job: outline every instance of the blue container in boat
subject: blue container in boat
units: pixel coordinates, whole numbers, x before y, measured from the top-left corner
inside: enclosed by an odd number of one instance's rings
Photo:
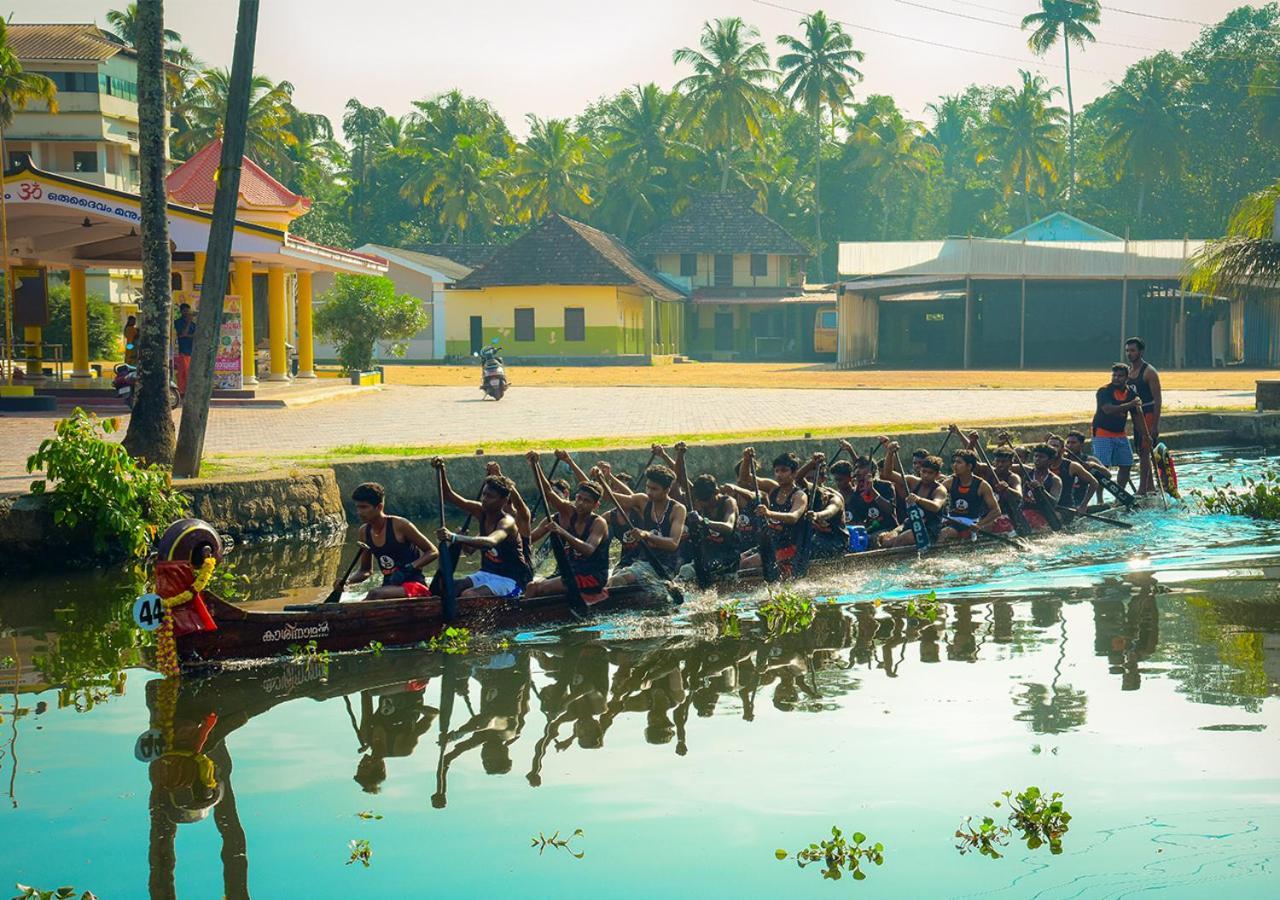
[[[862,526],[850,526],[848,530],[849,536],[849,550],[852,552],[861,552],[866,550],[869,545],[869,537],[866,528]]]

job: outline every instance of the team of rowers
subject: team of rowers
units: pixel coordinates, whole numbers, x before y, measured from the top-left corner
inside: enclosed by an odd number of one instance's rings
[[[904,467],[899,443],[882,436],[865,455],[843,440],[834,460],[815,452],[806,461],[787,451],[770,460],[771,478],[760,473],[755,448],[743,449],[735,481],[721,484],[711,473],[688,478],[685,444],[652,447],[651,463],[642,471],[642,491],[634,490],[632,479],[603,460],[585,472],[567,451],[555,450],[555,458],[572,472],[576,485],[547,477],[537,451],[526,454],[531,472],[551,513],[541,520],[497,463],[490,462],[477,499],[461,496],[449,482],[444,459],[435,458],[444,501],[477,522],[475,534],[438,528],[435,541],[456,553],[479,554],[478,570],[455,579],[450,587],[458,598],[489,596],[517,599],[576,592],[588,606],[606,598],[610,590],[633,584],[660,585],[679,575],[717,577],[773,566],[782,578],[799,574],[809,560],[836,557],[860,550],[915,545],[938,543],[1055,529],[1103,496],[1104,484],[1118,496],[1125,496],[1101,461],[1085,454],[1085,435],[1075,431],[1026,447],[1015,447],[1006,433],[988,457],[977,432],[964,432],[952,425],[938,453],[918,448]],[[431,585],[423,571],[441,556],[437,545],[406,519],[386,514],[383,487],[365,482],[352,492],[365,550],[359,571],[336,587],[366,581],[376,565],[384,579],[365,599],[414,598],[443,593],[439,572]],[[556,574],[537,578],[534,545],[559,544]],[[958,442],[946,477],[941,452],[954,437]],[[613,542],[621,544],[620,558],[611,564]],[[599,510],[605,500],[613,506],[606,515]]]

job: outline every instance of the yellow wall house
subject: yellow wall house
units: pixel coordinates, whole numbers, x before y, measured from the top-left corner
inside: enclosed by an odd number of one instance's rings
[[[488,261],[449,288],[445,316],[446,348],[448,356],[468,356],[496,338],[509,358],[581,358],[646,363],[682,352],[685,294],[676,286],[646,268],[614,236],[558,214],[551,214],[520,239],[498,250]]]

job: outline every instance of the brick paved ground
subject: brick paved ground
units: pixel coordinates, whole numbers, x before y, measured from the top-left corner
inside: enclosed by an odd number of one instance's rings
[[[391,386],[381,391],[290,409],[213,409],[206,444],[207,454],[297,455],[358,443],[381,445],[464,445],[524,438],[541,439],[689,434],[796,428],[827,428],[953,421],[984,421],[1092,414],[1093,398],[1090,392],[1043,390],[864,390],[660,388],[516,388],[500,403],[481,400],[478,389]],[[58,415],[20,416],[0,415],[0,491],[26,488],[25,459],[50,434]],[[1164,393],[1168,410],[1196,406],[1252,406],[1251,390],[1174,391]]]

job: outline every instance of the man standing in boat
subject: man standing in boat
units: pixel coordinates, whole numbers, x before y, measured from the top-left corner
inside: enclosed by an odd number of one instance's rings
[[[1112,365],[1111,382],[1096,391],[1096,410],[1092,422],[1092,449],[1100,464],[1108,469],[1117,466],[1119,475],[1117,481],[1122,489],[1132,489],[1130,474],[1134,459],[1127,433],[1127,422],[1129,417],[1141,410],[1143,403],[1129,381],[1130,367],[1123,363]]]
[[[1162,390],[1158,372],[1144,358],[1145,344],[1139,337],[1132,337],[1125,342],[1125,352],[1129,367],[1128,381],[1141,402],[1142,422],[1140,426],[1135,422],[1135,440],[1139,448],[1140,468],[1139,493],[1149,493],[1155,491],[1152,454],[1159,439],[1162,404]]]
[[[520,597],[532,576],[515,518],[505,510],[515,485],[504,475],[487,475],[484,480],[479,500],[470,500],[458,494],[448,482],[445,461],[440,457],[435,457],[431,464],[443,473],[445,500],[475,518],[478,524],[476,536],[455,533],[444,527],[437,530],[437,539],[443,543],[450,542],[466,550],[472,549],[481,551],[480,570],[454,582],[459,599],[490,596],[513,599]]]
[[[430,593],[422,570],[439,556],[436,546],[407,519],[385,514],[385,490],[379,483],[368,482],[358,485],[352,492],[351,496],[360,524],[360,540],[368,546],[361,557],[359,571],[344,581],[338,580],[334,586],[337,590],[368,580],[375,561],[384,578],[382,585],[369,591],[364,600],[378,600],[427,597]]]

